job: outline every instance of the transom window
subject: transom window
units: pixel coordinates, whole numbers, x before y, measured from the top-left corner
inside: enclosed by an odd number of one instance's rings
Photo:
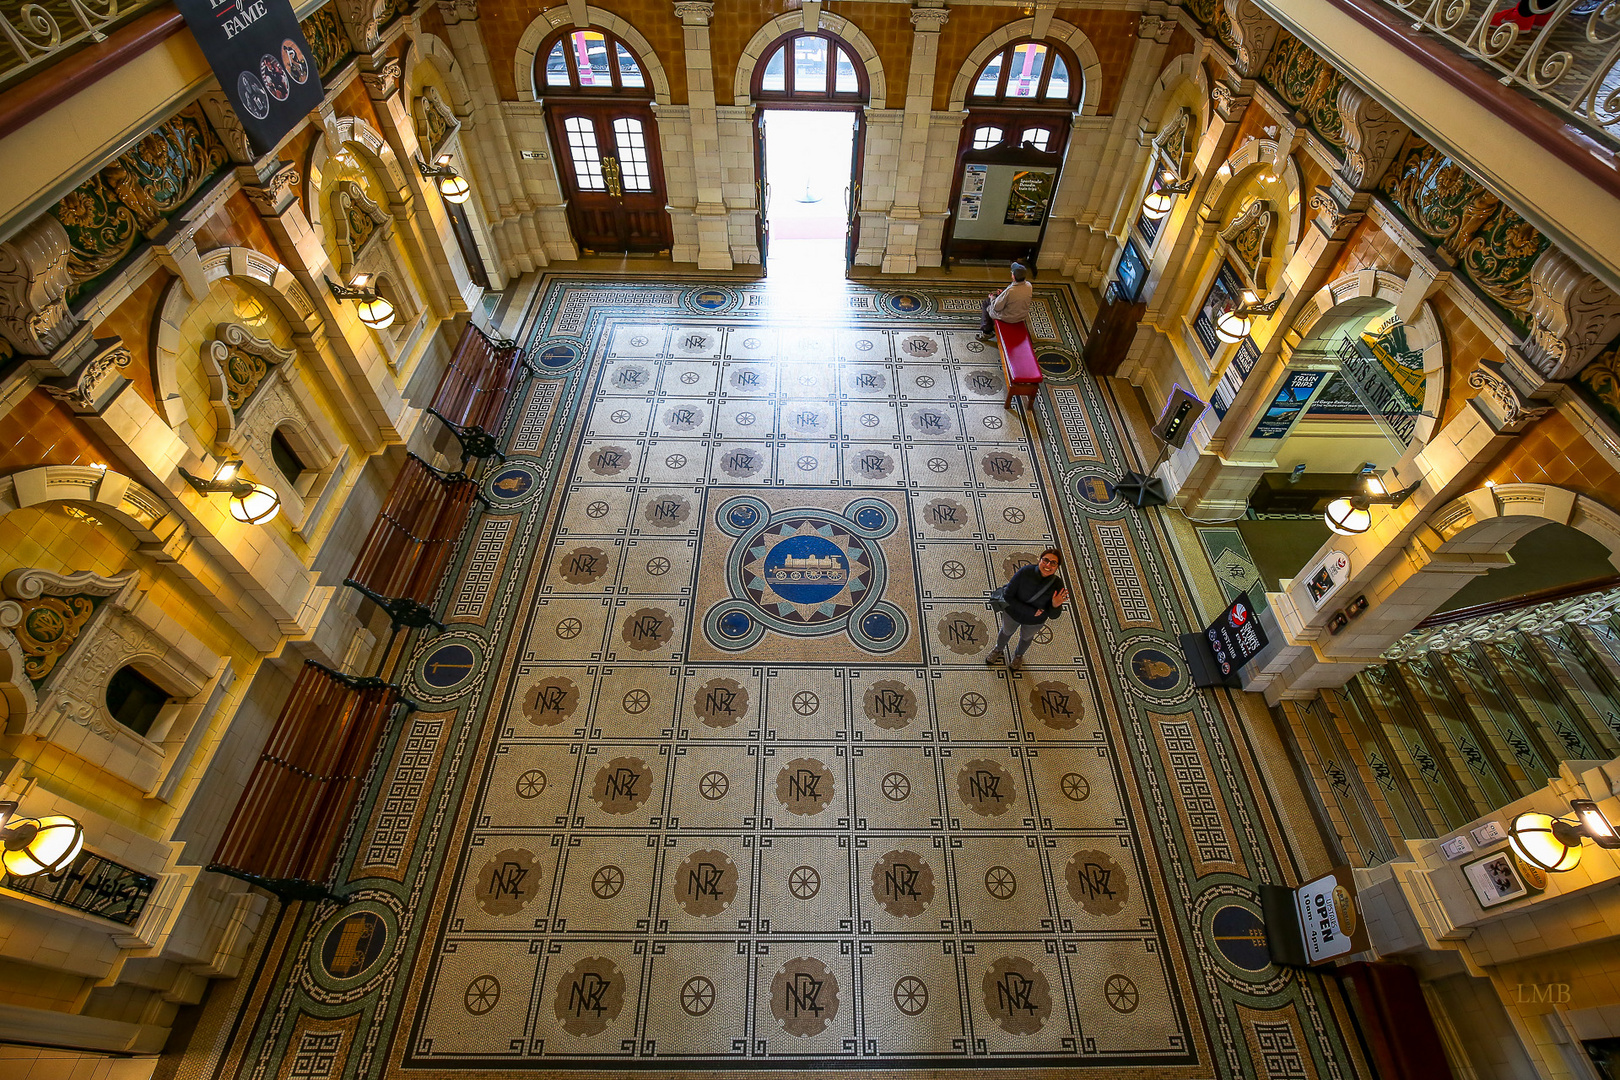
[[[864,101],[866,96],[866,73],[850,46],[826,32],[812,33],[792,32],[768,48],[763,61],[755,70],[753,94],[756,99],[798,99]]]
[[[1021,148],[1026,145],[1043,152],[1051,152],[1053,133],[1051,129],[1043,127],[1029,127],[1022,129],[1014,148]],[[994,148],[1003,142],[1006,132],[1002,127],[991,124],[984,124],[973,129],[971,144],[972,150],[986,150]]]
[[[549,49],[544,51],[543,87],[550,91],[620,93],[639,96],[651,95],[643,68],[633,52],[612,35],[597,29],[567,31],[553,41]]]
[[[999,144],[1002,140],[1004,132],[1002,128],[991,125],[985,125],[975,129],[973,133],[972,148],[976,150],[982,150],[989,149]]]
[[[1026,40],[1011,44],[991,57],[978,72],[969,95],[972,102],[1033,105],[1073,105],[1078,97],[1079,83],[1074,58],[1054,43]]]

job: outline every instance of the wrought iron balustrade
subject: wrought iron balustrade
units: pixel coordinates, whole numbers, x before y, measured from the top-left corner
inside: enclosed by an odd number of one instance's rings
[[[0,0],[0,71],[0,82],[10,83],[51,61],[58,54],[86,40],[97,42],[106,40],[106,33],[116,24],[140,12],[158,7],[163,0],[48,0],[20,3],[15,0]]]
[[[1340,375],[1361,404],[1390,439],[1403,449],[1411,443],[1417,420],[1421,413],[1379,360],[1359,347],[1359,341],[1353,337],[1344,339],[1339,348]]]
[[[80,853],[71,866],[60,874],[19,878],[0,873],[0,887],[125,925],[134,925],[143,911],[156,884],[156,877],[141,873],[86,850]]]
[[[1535,634],[1553,632],[1562,626],[1603,623],[1620,613],[1620,588],[1609,588],[1501,612],[1474,619],[1417,629],[1396,640],[1381,656],[1387,660],[1401,660],[1432,652],[1452,652],[1466,649],[1472,645],[1507,641],[1518,633]]]
[[[1412,20],[1412,31],[1436,35],[1495,72],[1503,85],[1519,88],[1614,146],[1620,147],[1620,6],[1606,0],[1560,0],[1546,16],[1519,17],[1517,0],[1380,0]]]

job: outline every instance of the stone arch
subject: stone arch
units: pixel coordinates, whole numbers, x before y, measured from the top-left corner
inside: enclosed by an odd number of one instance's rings
[[[520,101],[538,101],[544,96],[535,80],[537,53],[543,41],[554,31],[565,26],[595,27],[608,31],[628,44],[640,60],[657,103],[665,105],[672,104],[668,74],[652,45],[636,27],[610,11],[592,6],[585,7],[586,21],[581,23],[575,19],[570,6],[563,5],[544,10],[530,22],[521,36],[514,58],[514,81]]]
[[[22,471],[0,478],[0,517],[23,508],[55,503],[85,503],[98,515],[109,517],[127,529],[143,544],[164,545],[184,538],[186,530],[163,498],[127,475],[92,466],[50,465]]]
[[[1211,218],[1218,219],[1241,186],[1236,183],[1240,178],[1265,166],[1275,166],[1278,143],[1268,139],[1254,139],[1247,142],[1229,157],[1217,170],[1204,201],[1202,212]],[[1291,155],[1284,159],[1277,176],[1287,193],[1287,250],[1283,261],[1277,268],[1279,272],[1292,255],[1302,236],[1307,206],[1302,191],[1299,171]]]
[[[1319,320],[1336,309],[1361,302],[1363,306],[1370,307],[1367,301],[1374,300],[1400,308],[1406,285],[1405,280],[1383,270],[1365,269],[1344,275],[1323,287],[1302,308],[1289,330],[1289,343],[1296,345],[1305,339]],[[1424,401],[1414,429],[1413,446],[1422,446],[1428,442],[1439,423],[1449,378],[1442,325],[1431,304],[1425,300],[1417,306],[1415,316],[1405,322],[1408,344],[1423,352],[1425,378]]]
[[[753,73],[769,46],[784,35],[805,28],[802,11],[793,10],[773,18],[759,27],[744,48],[734,72],[733,104],[750,104]],[[886,80],[877,50],[865,33],[853,21],[823,9],[817,28],[838,37],[852,48],[866,69],[869,89],[869,108],[888,109]]]
[[[1151,91],[1142,115],[1153,119],[1151,130],[1144,126],[1144,131],[1150,134],[1156,133],[1165,120],[1167,106],[1171,98],[1183,84],[1190,84],[1196,89],[1197,102],[1192,106],[1199,138],[1207,130],[1210,116],[1208,77],[1203,65],[1195,61],[1192,54],[1183,54],[1166,66]]]
[[[1436,553],[1465,555],[1506,554],[1521,537],[1550,522],[1573,527],[1603,544],[1611,552],[1611,562],[1620,570],[1620,514],[1601,502],[1571,490],[1550,485],[1517,483],[1480,487],[1449,502],[1428,518],[1427,526],[1439,540]]]
[[[330,121],[326,128],[326,137],[314,140],[311,146],[304,176],[305,194],[304,205],[311,224],[319,233],[323,230],[326,212],[321,203],[321,179],[336,148],[353,146],[357,155],[377,178],[383,190],[375,193],[382,209],[387,211],[409,199],[402,168],[391,147],[365,120],[352,116],[342,116]]]
[[[200,255],[204,280],[209,284],[228,276],[246,283],[279,310],[294,330],[295,336],[311,332],[320,323],[314,307],[292,272],[268,255],[246,247],[219,247]],[[169,283],[160,303],[151,360],[156,393],[162,417],[200,455],[206,454],[192,431],[179,388],[178,366],[182,344],[181,335],[186,315],[199,298],[193,297],[178,277]]]
[[[448,103],[457,116],[464,119],[472,113],[474,104],[464,78],[462,67],[447,44],[435,34],[420,32],[411,38],[413,46],[406,54],[401,82],[407,89],[407,102],[414,101],[414,92],[418,88],[420,69],[425,65],[435,70],[442,80],[450,99]]]
[[[1102,65],[1094,47],[1085,33],[1077,27],[1054,17],[1045,38],[1060,41],[1073,51],[1082,68],[1082,97],[1078,111],[1080,115],[1095,115],[1099,107],[1103,74]],[[1004,25],[984,39],[968,54],[953,83],[948,106],[948,111],[959,112],[965,109],[967,95],[974,76],[992,54],[1016,39],[1034,37],[1034,18],[1027,18]]]

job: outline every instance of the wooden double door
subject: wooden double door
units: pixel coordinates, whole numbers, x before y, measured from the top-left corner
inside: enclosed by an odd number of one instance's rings
[[[647,104],[563,101],[546,104],[548,122],[568,205],[568,214],[574,238],[581,248],[594,252],[665,252],[672,247],[672,233],[655,119]]]

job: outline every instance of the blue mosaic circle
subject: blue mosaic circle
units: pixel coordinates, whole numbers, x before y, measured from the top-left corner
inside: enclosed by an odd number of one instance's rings
[[[1115,486],[1110,479],[1099,474],[1082,474],[1076,481],[1077,493],[1081,499],[1095,506],[1104,506],[1114,501],[1116,495]]]
[[[465,645],[452,643],[440,646],[429,655],[422,668],[421,681],[428,686],[443,690],[456,686],[471,676],[475,662],[474,652]]]
[[[726,515],[726,519],[735,529],[744,530],[750,528],[759,520],[759,512],[751,505],[740,505],[732,508]]]
[[[561,368],[572,364],[578,357],[579,353],[575,347],[565,344],[555,344],[546,347],[539,352],[536,357],[540,364],[549,368]]]
[[[718,625],[720,633],[729,638],[736,639],[746,636],[753,628],[753,621],[745,612],[734,610],[726,613],[720,617]]]
[[[924,313],[927,308],[926,300],[920,295],[908,292],[897,292],[884,295],[882,299],[882,305],[889,313],[899,316],[912,316]]]
[[[1263,971],[1272,962],[1265,942],[1264,923],[1257,913],[1240,904],[1228,904],[1217,909],[1211,922],[1211,938],[1222,955],[1237,968],[1251,972]]]
[[[537,475],[525,466],[510,466],[495,475],[489,486],[489,493],[492,498],[504,501],[516,501],[528,495],[537,482]]]
[[[769,550],[764,563],[764,578],[774,592],[784,599],[797,604],[820,604],[844,591],[849,581],[849,560],[841,548],[821,536],[802,536],[787,537]]]
[[[886,522],[886,515],[878,508],[874,506],[866,506],[857,511],[854,517],[855,522],[864,529],[875,531],[883,527]]]
[[[1137,650],[1129,659],[1128,665],[1131,676],[1142,685],[1156,691],[1173,691],[1183,679],[1181,662],[1162,650],[1150,647]]]
[[[867,637],[877,641],[885,641],[892,637],[897,629],[895,620],[884,611],[874,611],[866,616],[861,623],[861,628]]]
[[[685,305],[691,310],[706,314],[713,314],[728,310],[736,305],[738,299],[736,294],[731,290],[718,287],[701,287],[688,292],[684,298]]]

